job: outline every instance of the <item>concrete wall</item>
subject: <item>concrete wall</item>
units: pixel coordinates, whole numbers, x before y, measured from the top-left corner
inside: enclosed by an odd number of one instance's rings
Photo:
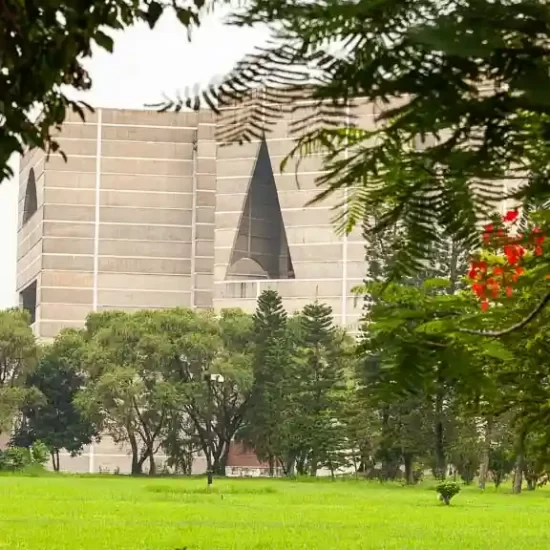
[[[38,281],[37,335],[52,339],[63,327],[81,327],[89,311],[108,309],[130,310],[179,306],[212,307],[212,297],[215,185],[215,159],[214,122],[210,113],[165,113],[134,111],[98,110],[83,123],[72,115],[65,124],[58,140],[68,159],[66,163],[60,155],[52,155],[47,161],[41,152],[31,152],[22,162],[19,212],[20,224],[18,252],[18,292],[34,280]],[[34,169],[38,198],[38,210],[23,228],[22,224],[26,186],[30,168]]]

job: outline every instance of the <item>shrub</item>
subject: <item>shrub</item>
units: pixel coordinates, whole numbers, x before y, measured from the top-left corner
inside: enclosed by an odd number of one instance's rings
[[[5,471],[20,471],[22,470],[31,463],[31,459],[29,449],[21,447],[8,447],[0,456],[0,470]]]
[[[457,482],[451,481],[443,481],[436,486],[436,490],[439,494],[439,498],[445,505],[449,505],[451,500],[454,496],[460,492],[460,486]]]
[[[30,448],[13,446],[9,447],[4,451],[0,453],[0,471],[20,472],[30,467],[38,468],[42,468],[48,459],[49,451],[47,447],[42,443],[37,441]]]

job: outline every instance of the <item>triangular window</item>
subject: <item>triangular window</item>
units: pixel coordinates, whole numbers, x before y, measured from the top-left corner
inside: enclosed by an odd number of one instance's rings
[[[260,144],[256,161],[234,243],[226,278],[235,280],[244,279],[284,279],[295,278],[276,186],[267,145],[264,139]]]

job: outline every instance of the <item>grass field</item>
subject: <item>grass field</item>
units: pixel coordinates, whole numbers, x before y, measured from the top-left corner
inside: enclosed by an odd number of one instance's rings
[[[434,491],[428,486],[406,488],[363,482],[302,482],[247,480],[216,480],[214,493],[206,494],[204,479],[135,479],[120,477],[7,477],[0,477],[0,549],[19,550],[173,550],[180,548],[211,550],[220,549],[294,549],[323,550],[327,549],[456,550],[474,549],[539,550],[550,548],[550,530],[548,526],[550,507],[550,491],[544,490],[513,496],[504,488],[497,494],[492,488],[482,495],[474,487],[462,491],[448,508],[439,504]]]

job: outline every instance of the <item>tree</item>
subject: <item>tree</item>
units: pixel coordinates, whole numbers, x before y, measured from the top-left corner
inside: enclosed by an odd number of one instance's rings
[[[28,378],[36,366],[38,355],[38,350],[33,332],[30,326],[30,316],[26,311],[18,309],[0,310],[0,433],[12,426],[18,409],[26,402],[31,402],[38,397],[35,391],[25,386]]]
[[[66,330],[59,334],[52,345],[45,348],[42,352],[42,356],[35,371],[27,378],[26,385],[40,391],[41,397],[39,403],[25,405],[22,410],[23,419],[14,438],[15,446],[29,447],[38,441],[46,445],[50,453],[54,471],[60,471],[59,451],[65,449],[74,456],[81,452],[84,446],[90,443],[98,434],[93,422],[86,418],[76,406],[74,401],[79,392],[84,386],[86,381],[82,367],[85,342],[78,331]]]
[[[252,351],[253,333],[251,316],[237,309],[221,310],[218,318],[211,312],[192,312],[188,310],[167,310],[163,312],[163,319],[160,328],[173,347],[174,360],[172,374],[173,379],[181,383],[182,398],[178,405],[177,413],[183,421],[182,425],[190,429],[185,436],[193,439],[205,454],[210,453],[214,473],[224,475],[230,443],[241,426],[246,413],[252,385]],[[212,374],[221,374],[225,380],[211,385],[212,393],[209,397],[205,376]],[[212,421],[212,433],[209,439],[208,424]]]
[[[132,455],[132,474],[141,474],[145,461],[149,460],[149,475],[156,474],[155,455],[162,443],[170,413],[180,404],[182,392],[179,381],[173,379],[171,370],[174,363],[174,349],[164,332],[159,329],[159,313],[144,310],[133,314],[94,314],[88,326],[87,374],[90,380],[75,400],[89,419],[97,421],[100,428],[107,431],[115,441],[129,443]]]
[[[55,152],[59,150],[54,131],[59,129],[69,109],[75,111],[84,119],[87,106],[82,102],[71,100],[66,94],[66,89],[87,90],[91,87],[91,79],[83,65],[84,58],[91,56],[93,44],[112,53],[114,44],[110,34],[142,21],[147,22],[152,29],[164,11],[173,10],[183,25],[189,29],[199,23],[199,14],[207,0],[195,0],[191,3],[178,0],[167,3],[155,0],[134,1],[114,0],[88,2],[84,5],[76,0],[49,2],[38,0],[17,1],[8,0],[0,4],[0,50],[2,54],[0,62],[0,158],[0,182],[12,174],[7,163],[14,152],[22,153],[25,147],[41,147]]]
[[[346,355],[344,349],[345,335],[340,333],[333,324],[332,311],[329,306],[317,302],[305,306],[299,316],[300,328],[300,347],[297,362],[297,372],[296,389],[299,419],[302,441],[308,448],[309,474],[315,476],[320,464],[329,462],[330,454],[341,447],[340,437],[343,431],[337,422],[342,415],[345,388],[344,365]]]
[[[429,0],[410,2],[355,0],[312,2],[305,0],[253,0],[231,19],[235,25],[246,26],[261,22],[271,29],[273,41],[243,59],[221,84],[213,86],[195,104],[206,103],[220,108],[247,98],[247,116],[237,125],[229,116],[222,132],[224,140],[256,139],[275,125],[280,117],[293,113],[292,131],[298,140],[293,152],[297,157],[326,151],[325,170],[318,180],[323,189],[318,198],[346,188],[348,208],[341,219],[344,230],[364,221],[368,212],[383,212],[378,224],[365,224],[366,233],[378,233],[399,220],[406,231],[392,275],[421,271],[434,252],[428,245],[449,234],[472,245],[480,243],[477,224],[493,212],[498,202],[508,196],[518,200],[548,199],[548,134],[550,120],[547,102],[550,68],[546,45],[550,36],[550,22],[545,1],[541,0],[470,0],[442,3]],[[370,128],[345,127],[356,104],[367,102],[375,106],[376,124]],[[306,109],[297,100],[310,99]],[[503,186],[503,178],[518,185]]]
[[[287,315],[280,296],[276,291],[266,290],[259,296],[256,311],[253,317],[255,345],[253,367],[254,381],[247,415],[248,419],[247,428],[243,434],[252,445],[260,459],[269,461],[270,476],[273,476],[276,460],[285,463],[284,454],[284,418],[289,392],[290,363],[292,359],[292,352],[287,332]]]

